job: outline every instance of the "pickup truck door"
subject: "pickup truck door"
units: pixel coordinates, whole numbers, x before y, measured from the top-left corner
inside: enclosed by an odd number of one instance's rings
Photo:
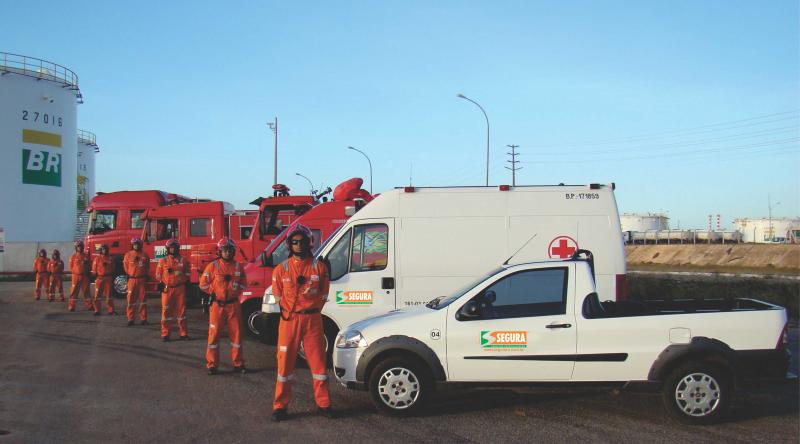
[[[571,303],[574,297],[572,286],[568,285],[570,272],[574,272],[574,264],[561,266],[529,269],[505,274],[486,284],[477,293],[473,292],[448,307],[447,326],[447,357],[448,379],[452,381],[541,381],[570,379],[574,368],[576,348],[576,336],[575,319]],[[467,318],[459,313],[470,301],[475,301],[480,308],[478,317]],[[497,298],[492,302],[490,292],[494,292]]]
[[[330,274],[331,280],[328,301],[323,312],[334,320],[341,327],[373,315],[387,312],[395,308],[394,223],[394,219],[368,219],[353,225],[340,235],[326,257],[331,267]]]

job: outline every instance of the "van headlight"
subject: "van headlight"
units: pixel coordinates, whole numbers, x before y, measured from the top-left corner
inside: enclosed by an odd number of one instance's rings
[[[361,333],[357,330],[350,330],[339,334],[336,339],[336,344],[335,344],[337,348],[355,348],[364,347],[368,346],[368,343]]]

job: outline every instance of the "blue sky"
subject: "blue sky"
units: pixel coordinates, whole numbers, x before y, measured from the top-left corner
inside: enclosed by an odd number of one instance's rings
[[[78,74],[86,103],[78,107],[79,127],[95,132],[102,151],[97,159],[98,191],[153,188],[229,201],[244,209],[256,196],[269,194],[272,183],[272,135],[265,122],[279,118],[279,179],[298,193],[309,190],[299,171],[318,185],[331,186],[353,176],[369,177],[366,159],[346,148],[349,144],[367,152],[373,161],[375,192],[408,184],[412,169],[414,185],[482,185],[485,180],[485,122],[479,108],[455,96],[460,92],[482,104],[491,122],[490,184],[511,183],[506,144],[519,144],[518,184],[615,182],[621,212],[668,211],[674,227],[705,227],[707,214],[720,214],[726,226],[733,218],[766,216],[768,195],[774,203],[773,216],[800,215],[800,65],[798,1],[673,1],[665,2],[586,1],[182,2],[25,2],[4,2],[1,50],[45,59],[68,66]]]

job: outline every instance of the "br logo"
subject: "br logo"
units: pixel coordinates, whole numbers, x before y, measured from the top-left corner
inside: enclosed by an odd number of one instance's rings
[[[47,151],[43,151],[23,149],[22,168],[22,182],[25,184],[31,184],[61,187],[61,154],[52,153]]]

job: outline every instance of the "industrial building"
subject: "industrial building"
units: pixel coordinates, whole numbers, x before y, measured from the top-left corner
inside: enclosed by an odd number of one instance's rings
[[[797,243],[800,238],[800,218],[742,218],[734,220],[735,227],[742,233],[743,242],[751,243]]]
[[[76,221],[95,191],[95,154],[98,150],[95,135],[77,130],[77,105],[83,103],[78,77],[72,70],[52,62],[22,55],[0,52],[0,139],[2,172],[0,176],[0,247],[0,273],[29,271],[37,250],[59,248],[66,254],[72,249],[71,244],[76,235]]]

